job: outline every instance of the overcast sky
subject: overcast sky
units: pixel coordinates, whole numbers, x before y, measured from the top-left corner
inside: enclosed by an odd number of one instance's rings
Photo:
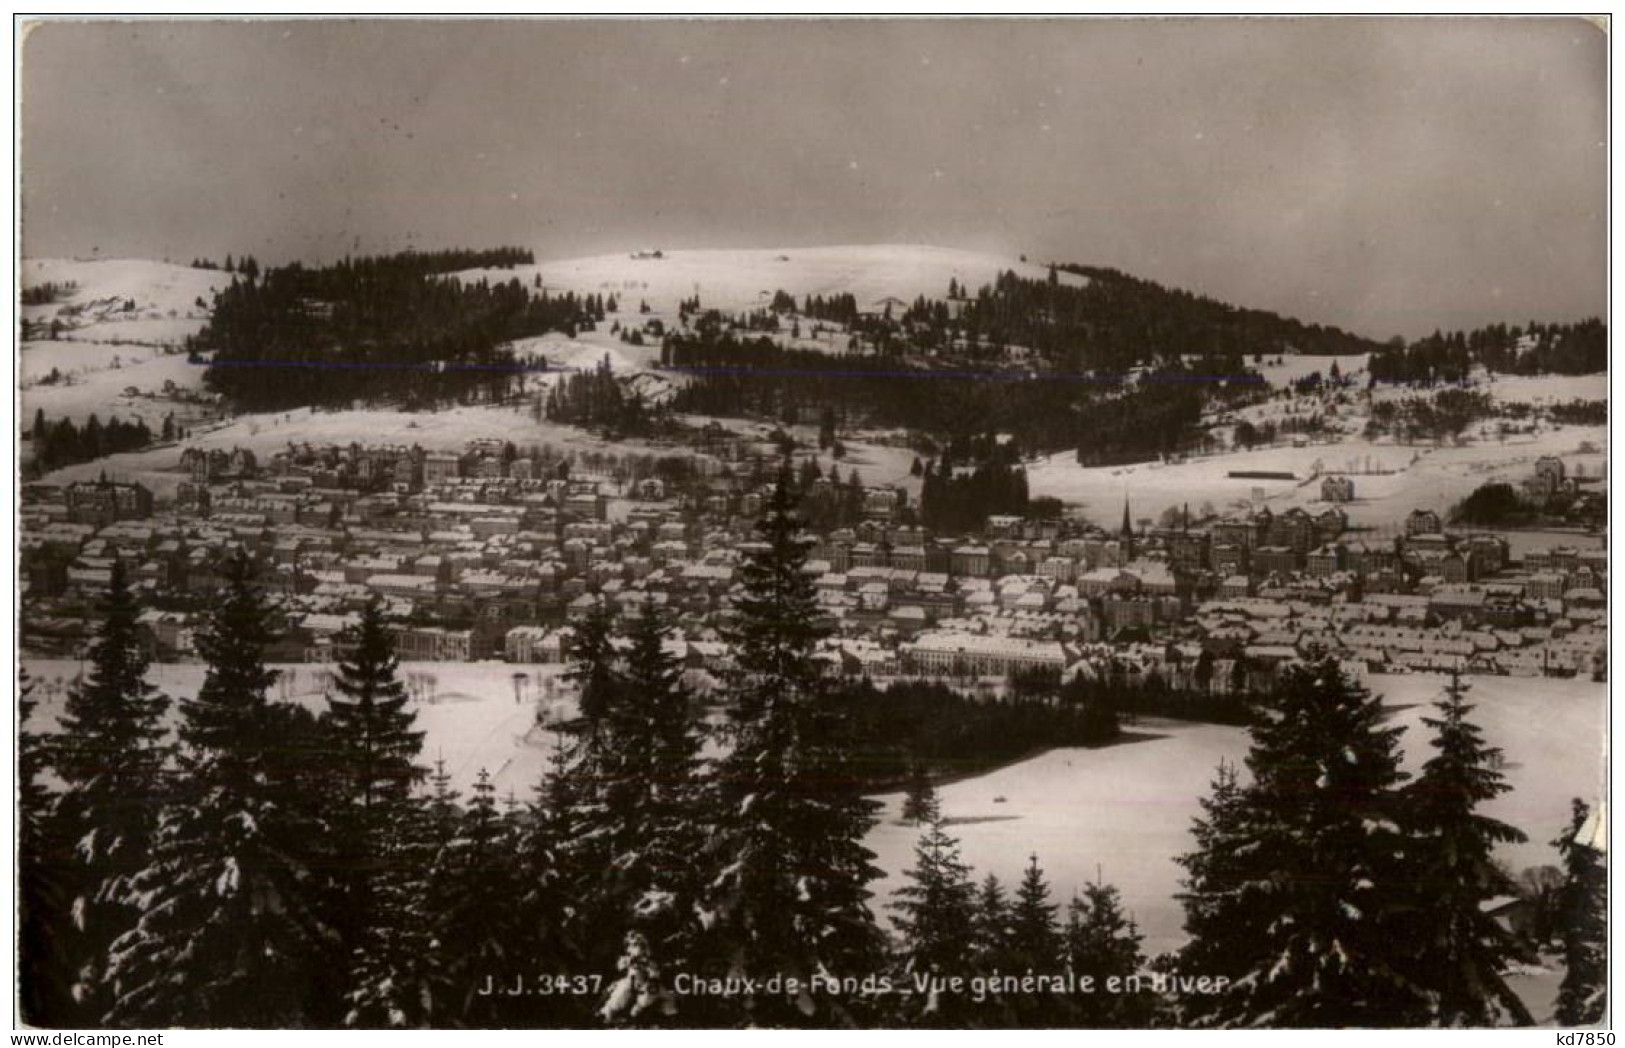
[[[1602,314],[1606,306],[1606,36],[1582,21],[1384,21],[1308,20],[989,22],[62,22],[35,27],[23,47],[24,254],[171,257],[253,252],[265,263],[421,246],[525,244],[543,259],[629,249],[914,241],[1108,266],[1222,298],[1384,337],[1480,323]]]

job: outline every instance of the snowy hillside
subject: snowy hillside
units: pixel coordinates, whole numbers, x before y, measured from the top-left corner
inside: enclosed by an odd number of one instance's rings
[[[1353,475],[1357,498],[1343,507],[1354,525],[1383,529],[1398,527],[1413,508],[1445,511],[1483,484],[1500,481],[1517,484],[1543,455],[1558,455],[1572,474],[1601,479],[1600,490],[1606,490],[1608,427],[1535,422],[1526,432],[1499,433],[1499,418],[1485,418],[1467,429],[1462,444],[1402,443],[1390,436],[1368,437],[1365,431],[1372,403],[1428,396],[1437,391],[1385,385],[1366,392],[1363,357],[1287,357],[1253,366],[1279,390],[1317,370],[1325,376],[1333,360],[1353,381],[1342,406],[1330,411],[1331,395],[1279,396],[1222,415],[1226,423],[1244,420],[1256,426],[1323,412],[1327,431],[1312,439],[1189,457],[1182,461],[1082,467],[1071,450],[1042,456],[1027,466],[1032,494],[1057,497],[1101,525],[1115,524],[1126,495],[1136,518],[1156,518],[1165,508],[1187,504],[1194,513],[1206,504],[1223,515],[1255,504],[1260,496],[1274,512],[1292,506],[1321,509],[1319,477],[1331,472]],[[1495,405],[1519,402],[1539,407],[1576,400],[1607,400],[1608,375],[1479,376],[1469,388],[1487,393]],[[1230,476],[1237,471],[1290,474],[1290,480]],[[1232,441],[1235,428],[1225,423],[1216,429],[1223,441]]]
[[[548,291],[616,295],[634,309],[641,299],[658,313],[675,312],[680,301],[698,295],[704,307],[736,312],[768,304],[774,292],[782,289],[798,298],[852,293],[860,310],[883,311],[886,298],[909,304],[917,297],[945,298],[951,278],[974,290],[1008,269],[1035,280],[1047,276],[1047,268],[1015,259],[948,248],[912,245],[855,245],[825,247],[743,250],[664,250],[661,258],[633,257],[653,252],[632,252],[548,262],[506,270],[481,270],[459,274],[465,279],[507,280],[516,277],[530,285],[538,273]],[[1084,277],[1061,273],[1061,280],[1081,286],[1088,282]]]
[[[23,318],[32,323],[59,320],[64,328],[59,337],[77,341],[177,345],[204,325],[215,292],[229,284],[232,274],[140,259],[79,260],[73,259],[24,259],[21,268],[21,283],[24,290],[49,284],[74,285],[75,290],[48,304],[23,306]]]
[[[41,409],[49,418],[68,417],[81,422],[93,412],[101,417],[143,418],[152,426],[167,413],[189,414],[169,396],[201,388],[202,368],[188,364],[179,347],[206,324],[215,293],[230,282],[230,274],[146,260],[25,259],[21,266],[21,287],[26,291],[50,284],[69,288],[52,302],[21,306],[21,317],[29,337],[21,343],[18,380],[25,417]]]
[[[1593,478],[1606,473],[1607,457],[1602,450],[1580,450],[1586,443],[1596,449],[1606,448],[1607,427],[1569,427],[1528,438],[1459,447],[1404,447],[1352,438],[1333,444],[1268,448],[1193,459],[1175,464],[1149,463],[1107,467],[1080,467],[1070,451],[1047,456],[1028,468],[1032,494],[1049,495],[1081,508],[1085,516],[1101,524],[1117,520],[1126,495],[1136,517],[1155,517],[1168,507],[1188,504],[1194,513],[1206,502],[1222,514],[1237,510],[1260,492],[1275,513],[1291,505],[1322,509],[1317,472],[1355,472],[1356,500],[1343,506],[1353,524],[1376,528],[1396,528],[1414,508],[1444,511],[1483,484],[1498,481],[1514,482],[1531,473],[1536,459],[1547,454],[1561,456],[1571,473],[1579,468]],[[1231,471],[1277,471],[1291,473],[1293,481],[1230,477]]]
[[[94,479],[104,473],[113,479],[142,482],[162,498],[170,498],[187,475],[178,468],[185,447],[228,450],[241,446],[265,457],[298,442],[420,445],[427,450],[462,451],[472,439],[490,438],[579,450],[624,454],[674,454],[670,447],[632,439],[609,443],[573,426],[534,419],[528,408],[498,405],[473,405],[432,412],[413,412],[381,408],[324,412],[301,409],[295,411],[243,415],[217,423],[198,426],[187,440],[59,468],[42,478],[46,483],[61,484]],[[877,435],[873,441],[858,433],[845,442],[846,455],[839,464],[843,477],[856,470],[866,482],[901,486],[918,496],[919,479],[910,474],[914,453]],[[759,439],[764,454],[769,454],[772,425],[717,419],[724,426]],[[604,348],[577,344],[583,366],[594,365],[604,354]],[[816,444],[816,426],[794,427],[799,440]],[[826,453],[819,462],[825,471],[837,464]],[[704,425],[706,417],[688,416],[690,423]],[[627,365],[625,358],[612,357],[612,367]],[[557,376],[538,376],[549,381]]]

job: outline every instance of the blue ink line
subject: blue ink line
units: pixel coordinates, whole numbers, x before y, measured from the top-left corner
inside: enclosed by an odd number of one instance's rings
[[[873,371],[849,369],[784,369],[743,366],[653,366],[644,370],[656,374],[731,376],[756,375],[776,377],[942,379],[989,381],[1065,381],[1123,385],[1134,381],[1213,384],[1231,382],[1260,385],[1268,383],[1262,376],[1251,372],[1235,375],[1123,374],[1009,371],[912,370]],[[435,373],[466,371],[505,373],[596,373],[598,367],[575,367],[540,364],[483,364],[459,362],[423,362],[234,360],[188,361],[192,366],[234,368],[359,370],[402,370]]]

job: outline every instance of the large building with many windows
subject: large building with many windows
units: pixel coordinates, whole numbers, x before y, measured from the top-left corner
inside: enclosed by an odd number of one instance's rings
[[[904,646],[905,665],[914,672],[928,674],[961,674],[981,676],[1008,675],[1015,672],[1039,669],[1063,670],[1069,660],[1064,646],[1057,642],[946,631],[931,631],[920,635]]]

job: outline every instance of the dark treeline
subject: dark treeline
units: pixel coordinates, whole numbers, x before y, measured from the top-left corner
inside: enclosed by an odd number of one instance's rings
[[[814,457],[805,458],[795,480],[801,515],[810,527],[821,532],[854,527],[865,519],[866,488],[860,474],[854,468],[843,480],[837,466],[832,464],[826,477]],[[816,484],[820,479],[828,481],[823,485]],[[751,478],[752,471],[746,475],[747,483]]]
[[[664,419],[664,415],[650,407],[636,393],[628,393],[610,368],[606,357],[595,369],[572,372],[562,376],[540,400],[540,416],[555,421],[576,425],[602,433],[608,439],[648,436],[657,430]]]
[[[818,320],[828,321],[850,326],[857,322],[859,313],[857,302],[852,293],[838,293],[827,297],[810,295],[805,297],[802,310],[803,315]],[[785,294],[782,299],[776,295],[772,306],[776,312],[783,311],[784,305],[794,310],[794,299]]]
[[[1264,311],[1243,309],[1188,292],[1170,289],[1108,268],[1069,265],[1054,267],[1049,280],[1024,279],[1011,272],[1002,273],[993,286],[982,288],[965,303],[957,321],[970,335],[999,344],[1027,346],[1057,365],[1076,370],[1124,371],[1140,363],[1172,362],[1191,355],[1223,359],[1279,354],[1292,350],[1310,354],[1353,354],[1376,350],[1379,344],[1336,328],[1304,323]],[[1060,281],[1057,271],[1088,277],[1088,286],[1075,287]]]
[[[828,679],[815,656],[825,631],[784,465],[724,631],[736,655],[721,723],[702,717],[657,609],[621,625],[602,607],[580,622],[569,675],[579,690],[578,712],[532,798],[502,800],[484,771],[460,797],[442,765],[430,770],[379,603],[366,608],[320,713],[271,699],[274,616],[247,557],[237,554],[197,643],[207,671],[196,697],[175,703],[151,685],[136,599],[116,562],[84,676],[71,686],[53,735],[39,733],[32,683],[19,682],[19,985],[24,1021],[45,1027],[431,1027],[1318,1026],[1481,1025],[1531,1020],[1501,975],[1524,950],[1482,907],[1511,889],[1491,850],[1522,835],[1476,810],[1507,788],[1455,685],[1426,722],[1436,754],[1409,783],[1381,705],[1328,660],[1290,671],[1253,720],[1248,782],[1223,769],[1184,860],[1188,943],[1177,956],[1149,962],[1114,890],[1099,878],[1061,909],[1035,855],[1015,890],[972,876],[929,781],[970,754],[1112,738],[1116,724],[1108,689],[1025,682],[1011,703],[974,705],[926,684],[883,694]],[[1566,867],[1553,897],[1553,931],[1567,968],[1555,1020],[1566,1027],[1598,1021],[1605,975],[1605,857],[1579,835],[1588,814],[1581,805],[1557,841]],[[869,786],[902,770],[909,784],[905,815],[924,830],[884,928],[872,888],[881,875],[864,843],[880,815]],[[1058,984],[1169,973],[1225,979],[1215,994],[1086,991]],[[932,980],[1018,978],[976,994]],[[730,993],[692,992],[733,977]]]
[[[23,288],[20,294],[21,305],[48,305],[74,293],[78,286],[75,282],[45,282]]]
[[[455,251],[352,258],[324,267],[289,266],[269,269],[257,277],[242,275],[217,295],[211,322],[187,346],[194,352],[213,352],[206,381],[246,410],[272,410],[301,405],[341,406],[358,399],[390,399],[410,405],[429,405],[480,396],[501,397],[516,383],[514,361],[501,344],[558,329],[570,334],[593,321],[582,300],[571,294],[554,297],[525,288],[516,277],[505,282],[461,281],[443,275],[473,265],[510,265],[530,259],[528,253],[503,248],[493,252]]]
[[[901,681],[879,690],[866,679],[837,689],[836,699],[845,706],[853,725],[855,761],[870,789],[897,788],[916,767],[937,775],[962,775],[1058,746],[1095,746],[1113,741],[1120,733],[1113,707],[1105,692],[1070,688],[1046,688],[1037,694],[1014,693],[1000,700],[968,697],[939,682]]]
[[[104,456],[141,449],[152,443],[154,435],[144,421],[123,422],[115,416],[102,423],[93,412],[81,427],[67,417],[50,422],[39,408],[29,431],[34,455],[33,466],[38,472],[47,472],[61,467],[94,460]]]
[[[1560,424],[1579,425],[1605,425],[1608,420],[1608,402],[1604,400],[1588,400],[1574,399],[1569,401],[1549,404],[1546,409],[1552,421]]]
[[[938,533],[965,533],[981,530],[990,515],[1026,516],[1029,505],[1029,488],[1017,447],[1013,443],[1001,444],[990,435],[982,438],[956,440],[945,449],[941,460],[928,460],[923,467],[919,514],[920,524]],[[972,468],[958,468],[956,463],[973,463]]]
[[[1140,461],[1199,444],[1198,424],[1205,404],[1236,405],[1257,397],[1260,385],[1237,361],[1176,362],[1138,377],[932,367],[878,356],[830,356],[819,351],[782,348],[768,338],[741,340],[729,333],[705,329],[666,336],[661,364],[694,373],[672,402],[674,410],[725,416],[766,416],[790,423],[814,421],[824,407],[837,407],[849,419],[876,425],[905,427],[942,438],[993,431],[1011,434],[1027,452],[1073,450],[1088,464]]]
[[[1381,400],[1373,402],[1365,435],[1389,434],[1402,441],[1439,440],[1456,437],[1474,422],[1495,415],[1497,408],[1490,394],[1482,390],[1449,388],[1425,395],[1409,395],[1400,400]]]
[[[1072,427],[1078,463],[1088,466],[1127,463],[1179,452],[1191,446],[1206,404],[1215,392],[1214,387],[1180,380],[1187,372],[1177,367],[1163,370],[1128,388],[1119,396],[1100,399],[1081,409]]]
[[[1404,346],[1390,346],[1373,355],[1368,368],[1373,381],[1430,384],[1465,381],[1473,367],[1480,366],[1498,374],[1589,374],[1607,370],[1607,329],[1602,319],[1592,318],[1575,323],[1531,324],[1525,327],[1498,324],[1470,331],[1438,332]]]
[[[790,423],[815,421],[824,407],[836,408],[850,419],[907,427],[924,433],[1005,431],[1040,439],[1044,429],[1034,420],[1066,418],[1076,391],[1065,382],[993,377],[957,371],[933,370],[892,359],[852,355],[833,357],[820,351],[782,348],[766,337],[745,341],[727,333],[698,330],[689,334],[669,333],[662,347],[662,366],[692,371],[692,378],[673,400],[675,410],[727,416],[766,416]]]
[[[1541,516],[1540,508],[1519,497],[1512,485],[1504,482],[1482,484],[1451,509],[1450,519],[1452,523],[1486,527],[1515,527],[1529,525]]]
[[[1245,727],[1255,721],[1259,710],[1272,702],[1270,693],[1251,690],[1248,661],[1242,656],[1231,661],[1231,675],[1224,688],[1214,687],[1214,656],[1205,648],[1192,667],[1188,684],[1172,682],[1158,672],[1131,676],[1125,663],[1111,658],[1100,676],[1091,678],[1079,674],[1064,689],[1074,703],[1106,703],[1118,716],[1147,716]]]

